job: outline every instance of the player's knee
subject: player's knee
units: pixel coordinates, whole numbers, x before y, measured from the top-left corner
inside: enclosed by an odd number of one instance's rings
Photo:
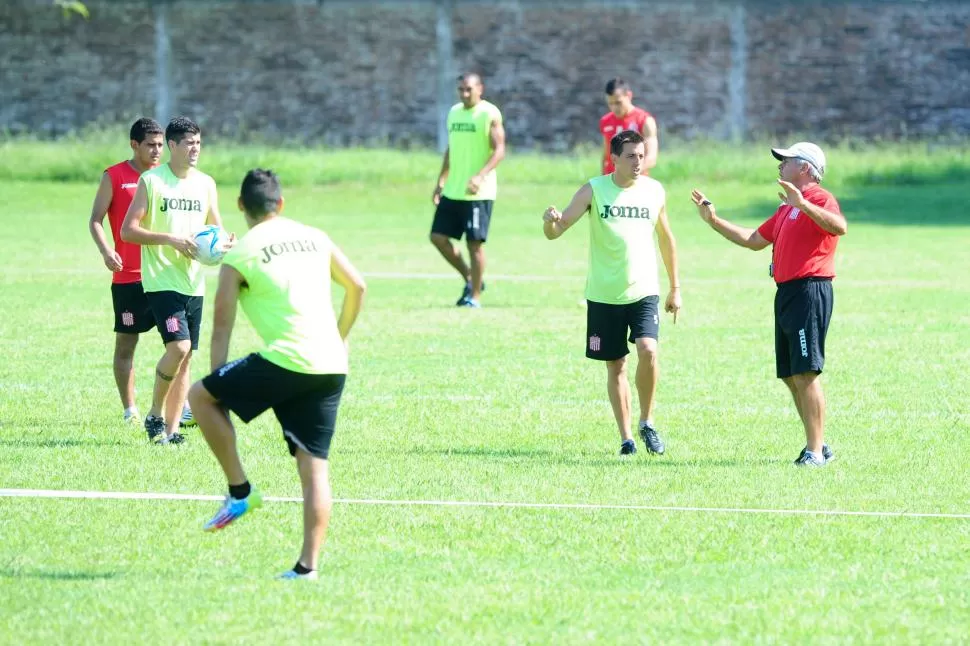
[[[649,337],[636,339],[636,345],[639,361],[643,362],[656,363],[659,350],[657,340]]]
[[[187,398],[192,408],[197,408],[215,401],[211,394],[207,390],[204,386],[201,380],[191,385],[187,394]]]
[[[811,388],[817,381],[818,373],[810,371],[793,375],[789,378],[794,389],[801,391]]]
[[[185,340],[175,341],[166,344],[166,353],[173,359],[177,359],[180,363],[190,356],[191,352],[191,344],[190,340],[186,339]]]
[[[621,358],[607,362],[607,366],[608,372],[611,377],[622,377],[626,375],[627,365],[627,360],[626,356]]]

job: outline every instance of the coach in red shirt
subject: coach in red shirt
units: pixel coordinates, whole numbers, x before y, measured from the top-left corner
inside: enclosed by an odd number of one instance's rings
[[[775,344],[777,375],[790,389],[806,433],[806,446],[795,462],[801,466],[822,466],[834,456],[824,441],[825,400],[819,376],[824,366],[824,343],[834,304],[832,281],[835,275],[834,258],[839,238],[847,232],[847,224],[836,199],[819,185],[824,175],[826,166],[824,153],[816,144],[799,142],[786,149],[772,148],[772,155],[780,161],[778,182],[784,192],[779,194],[783,202],[772,216],[756,229],[740,227],[716,216],[714,204],[697,190],[692,191],[692,200],[697,205],[701,218],[725,238],[742,247],[759,250],[773,244],[770,272],[777,285],[774,307],[775,323]]]

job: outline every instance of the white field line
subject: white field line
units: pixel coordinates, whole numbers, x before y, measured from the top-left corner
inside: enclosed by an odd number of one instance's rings
[[[779,509],[638,505],[567,503],[541,503],[473,501],[401,500],[334,499],[334,503],[352,505],[492,508],[511,508],[573,510],[610,510],[736,514],[879,517],[904,518],[929,518],[970,520],[970,513],[929,513],[898,511],[860,511]],[[0,489],[0,497],[76,499],[167,500],[222,501],[223,496],[213,495],[137,492],[112,492],[28,489]],[[270,502],[302,502],[302,498],[292,497],[264,496],[262,500]]]
[[[933,288],[948,289],[952,291],[967,291],[959,285],[943,280],[916,280],[900,278],[896,279],[853,280],[845,279],[837,283],[845,288]],[[587,277],[583,274],[558,275],[502,274],[489,273],[486,278],[494,281],[523,283],[538,282],[582,282]],[[364,278],[383,280],[444,280],[458,283],[459,279],[455,273],[391,272],[363,272]],[[10,275],[18,274],[35,275],[55,274],[59,276],[84,275],[108,275],[107,270],[95,268],[77,268],[66,271],[53,268],[11,268],[5,272]],[[737,278],[691,278],[684,284],[753,286],[770,285],[770,279],[741,277]],[[216,275],[217,270],[208,269],[207,274]]]

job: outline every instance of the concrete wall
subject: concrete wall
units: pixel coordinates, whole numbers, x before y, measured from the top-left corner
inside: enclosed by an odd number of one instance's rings
[[[616,74],[633,81],[637,102],[656,115],[663,135],[727,137],[803,133],[817,137],[969,134],[970,130],[970,2],[763,2],[752,0],[713,2],[447,1],[146,2],[90,0],[91,20],[66,19],[45,0],[9,0],[0,4],[0,129],[54,136],[93,124],[127,122],[146,114],[163,120],[181,112],[199,120],[206,131],[241,137],[349,144],[380,141],[402,146],[435,144],[441,114],[453,100],[453,74],[475,68],[485,76],[487,97],[502,108],[513,145],[561,149],[597,140],[596,121],[604,111],[602,85]]]

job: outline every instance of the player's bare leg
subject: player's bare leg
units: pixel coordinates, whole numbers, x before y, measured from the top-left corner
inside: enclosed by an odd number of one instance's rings
[[[229,485],[229,494],[214,516],[204,526],[204,530],[212,532],[222,529],[263,504],[260,492],[248,482],[238,454],[235,431],[227,412],[213,396],[205,388],[201,381],[191,387],[188,397],[199,427],[225,475]]]
[[[640,403],[640,415],[639,420],[641,424],[648,421],[652,423],[656,391],[659,378],[658,343],[656,339],[644,337],[636,339],[636,345],[638,356],[638,362],[635,381]]]
[[[471,288],[471,298],[477,302],[480,300],[483,282],[483,278],[486,262],[484,247],[482,241],[476,241],[470,240],[467,242],[471,266],[470,276]]]
[[[789,377],[781,379],[789,389],[793,397],[800,420],[805,424],[805,416],[795,381],[795,377]],[[833,459],[834,453],[824,441],[823,435],[822,452],[823,457],[827,460]],[[824,395],[823,393],[822,406],[822,411],[824,416]],[[819,387],[821,391],[821,385],[819,382]],[[801,454],[798,459],[801,459]],[[806,450],[808,448],[806,444]]]
[[[295,455],[302,485],[304,504],[304,537],[299,563],[308,570],[317,570],[320,547],[325,539],[332,508],[332,499],[328,473],[328,461],[311,455],[298,448]]]
[[[798,403],[797,407],[805,430],[807,450],[819,455],[823,455],[825,404],[824,394],[818,374],[811,372],[806,372],[791,377]]]
[[[653,415],[657,385],[659,381],[658,343],[656,339],[646,337],[636,338],[636,345],[638,356],[638,362],[635,380],[640,402],[640,416],[638,426],[638,431],[641,439],[649,452],[662,455],[665,451],[665,445],[654,426]]]
[[[135,400],[135,384],[133,363],[135,350],[139,338],[137,334],[116,333],[116,340],[113,359],[113,372],[121,401],[126,413],[133,410],[137,416],[137,408]]]
[[[608,377],[607,386],[609,397],[617,425],[622,441],[633,440],[630,428],[631,418],[631,392],[627,374],[627,357],[607,362]]]
[[[804,419],[803,418],[802,408],[795,385],[793,377],[789,377],[782,380],[789,389],[793,398],[800,419]]]
[[[168,404],[173,386],[182,364],[191,352],[191,344],[189,339],[173,341],[166,344],[166,350],[156,366],[156,375],[153,392],[153,398],[151,410],[145,420],[145,427],[151,441],[157,442],[167,439],[170,435],[163,420],[162,412],[170,413]],[[174,419],[177,428],[178,419],[180,415],[180,410]],[[182,395],[184,400],[184,391]]]
[[[228,414],[205,388],[201,381],[195,383],[190,389],[188,398],[199,427],[208,445],[222,468],[230,486],[241,485],[248,481],[237,450],[236,434]]]
[[[459,249],[448,236],[436,233],[431,233],[430,238],[431,242],[452,267],[459,273],[466,282],[471,280],[471,271],[462,257]]]
[[[167,435],[171,436],[178,431],[190,384],[190,366],[192,354],[191,348],[182,361],[165,401],[164,407]]]

